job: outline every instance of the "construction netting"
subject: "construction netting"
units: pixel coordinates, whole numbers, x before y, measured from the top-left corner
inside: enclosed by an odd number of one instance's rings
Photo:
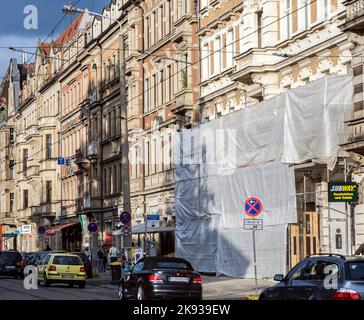
[[[334,167],[338,156],[344,154],[339,145],[348,139],[348,130],[344,123],[352,117],[352,76],[323,77],[304,86],[288,91],[276,97],[235,112],[189,130],[182,131],[176,138],[175,160],[176,174],[175,199],[176,219],[176,255],[188,259],[197,270],[203,272],[214,272],[234,277],[254,277],[253,265],[252,232],[244,229],[244,219],[248,218],[244,211],[244,202],[252,196],[260,199],[264,207],[258,219],[263,219],[263,231],[256,231],[258,277],[271,277],[276,273],[284,273],[287,260],[287,224],[297,222],[295,179],[293,164],[299,164],[310,160],[317,163],[326,164],[330,170]]]

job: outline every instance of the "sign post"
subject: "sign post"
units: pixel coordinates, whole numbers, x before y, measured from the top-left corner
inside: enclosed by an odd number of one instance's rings
[[[257,268],[256,254],[255,231],[258,230],[263,230],[263,220],[259,219],[258,221],[254,219],[261,213],[263,209],[262,202],[258,198],[250,197],[245,201],[244,205],[245,213],[252,219],[244,219],[244,229],[248,230],[252,230],[253,244],[253,262],[254,266],[255,288],[257,295],[258,293],[258,289]]]

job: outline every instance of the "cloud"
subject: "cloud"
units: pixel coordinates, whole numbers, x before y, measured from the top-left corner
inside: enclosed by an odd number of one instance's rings
[[[22,54],[15,52],[9,50],[8,47],[21,47],[24,51],[34,52],[36,48],[38,37],[24,37],[16,35],[0,35],[0,76],[3,76],[9,64],[10,58],[17,58],[20,64],[22,61]],[[31,54],[27,55],[27,60],[31,58]],[[29,60],[33,62],[33,59]]]

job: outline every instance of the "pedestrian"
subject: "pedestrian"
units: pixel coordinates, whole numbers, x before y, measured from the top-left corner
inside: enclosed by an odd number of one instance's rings
[[[51,251],[51,249],[48,243],[45,249],[45,251]]]
[[[119,254],[119,250],[113,245],[110,249],[109,251],[109,255],[110,263],[116,262]]]
[[[100,246],[97,252],[98,260],[98,268],[99,272],[105,272],[104,265],[104,259],[105,253],[102,246]]]

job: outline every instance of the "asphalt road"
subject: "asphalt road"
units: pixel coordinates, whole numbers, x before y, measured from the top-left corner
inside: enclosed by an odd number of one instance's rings
[[[117,295],[116,291],[109,288],[105,288],[96,283],[91,280],[88,281],[85,289],[80,289],[75,286],[72,288],[62,284],[54,284],[49,287],[39,286],[37,290],[26,290],[23,284],[23,280],[17,280],[10,278],[0,277],[0,300],[117,300]]]

